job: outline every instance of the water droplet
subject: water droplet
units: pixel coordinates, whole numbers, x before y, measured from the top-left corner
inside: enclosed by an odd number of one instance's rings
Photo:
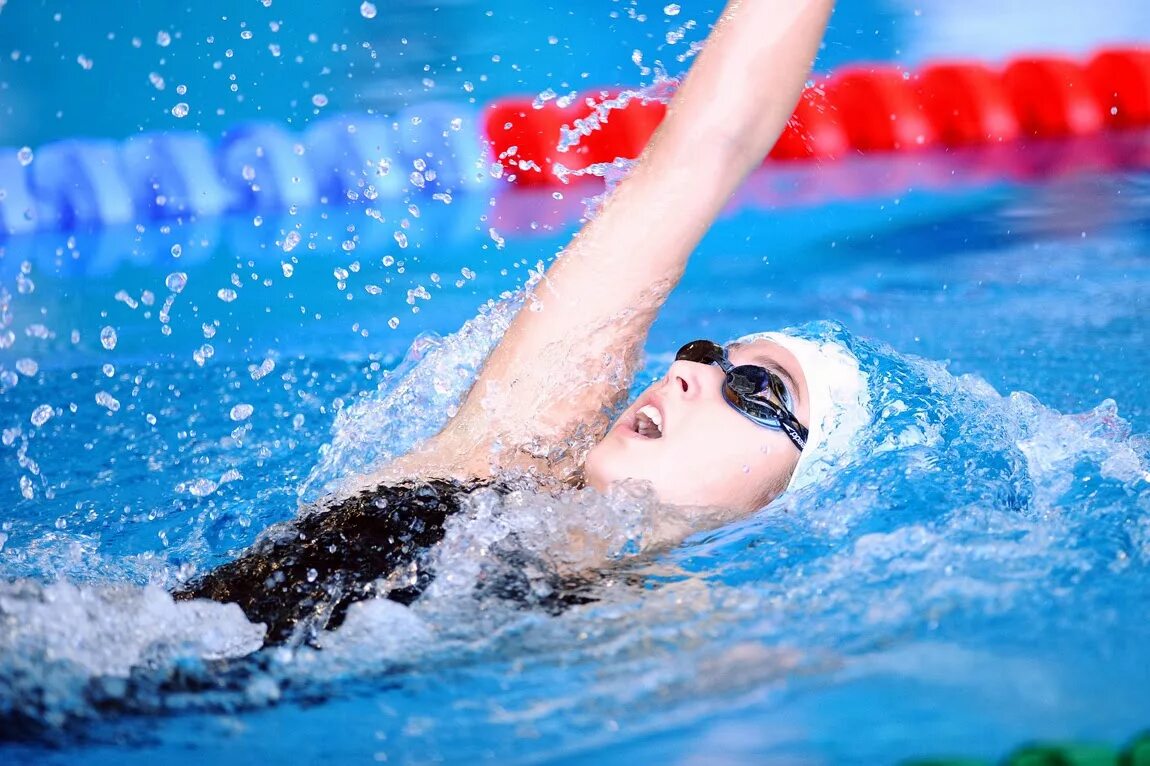
[[[293,230],[288,232],[285,237],[283,244],[283,248],[284,252],[289,252],[297,246],[301,239],[299,233]],[[290,276],[290,273],[285,272],[285,276]]]
[[[33,152],[31,148],[26,145],[17,151],[17,158],[19,163],[25,167],[31,164],[34,158]]]
[[[112,412],[118,411],[120,407],[120,402],[110,394],[101,390],[95,396],[95,401]]]
[[[407,237],[404,233],[400,231],[396,231],[393,236],[398,245],[402,248],[406,248],[408,243]]]
[[[310,583],[315,581],[318,576],[317,570],[313,568],[308,568],[306,575],[307,581]]]
[[[109,363],[104,363],[101,368],[104,375],[109,378],[113,377],[115,374],[115,366]]]
[[[342,249],[346,252],[351,252],[356,248],[356,244],[354,240],[344,240],[341,245]]]
[[[172,257],[179,258],[182,254],[182,246],[178,243],[172,245],[170,250]]]
[[[244,420],[251,416],[254,410],[252,405],[245,403],[241,403],[232,407],[230,411],[230,416],[231,420],[236,422]]]
[[[189,112],[189,105],[185,102],[179,102],[171,110],[172,115],[177,118],[183,118],[187,116]]]
[[[245,30],[240,33],[241,39],[248,40],[252,39],[253,33],[249,30]]]
[[[377,13],[377,8],[374,4],[365,0],[360,7],[361,16],[367,19],[372,19],[376,17]]]
[[[100,333],[100,340],[103,347],[107,350],[113,350],[116,346],[118,338],[116,331],[112,326],[105,326]]]
[[[318,108],[325,107],[328,103],[328,97],[323,94],[314,94],[311,100],[314,106]]]
[[[41,426],[54,416],[54,408],[50,405],[42,404],[34,410],[30,418],[31,423],[37,427]]]
[[[77,63],[85,70],[91,70],[95,62],[90,58],[82,54],[77,57]]]
[[[293,264],[286,262],[281,262],[281,268],[282,272],[285,278],[290,278],[294,272],[294,268]]]
[[[166,31],[162,30],[157,33],[156,44],[161,47],[168,47],[171,42],[171,35]]]
[[[383,292],[382,288],[376,285],[370,284],[364,287],[365,292],[372,295],[378,295]]]
[[[251,379],[255,381],[259,380],[274,371],[275,367],[275,362],[270,358],[264,360],[258,367],[253,365],[249,368]]]
[[[186,84],[180,84],[176,87],[176,91],[178,95],[185,95],[187,92],[187,88]]]
[[[215,481],[208,479],[198,479],[181,486],[188,492],[197,497],[205,497],[215,492],[219,485]]]
[[[217,296],[222,302],[229,303],[237,299],[238,294],[234,289],[228,288],[222,288],[217,291]]]
[[[187,274],[183,272],[175,272],[168,275],[165,280],[165,284],[169,290],[177,294],[181,292],[185,287],[187,282]]]
[[[388,325],[392,330],[397,329],[400,323],[399,317],[394,316],[388,320]]]
[[[665,15],[672,17],[679,15],[681,9],[678,4],[669,4],[664,7],[663,11]]]
[[[38,373],[38,364],[35,360],[28,358],[22,358],[15,361],[15,366],[18,372],[30,378]]]
[[[166,86],[164,78],[159,74],[155,72],[151,72],[148,76],[150,82],[156,89],[161,91],[165,89]]]

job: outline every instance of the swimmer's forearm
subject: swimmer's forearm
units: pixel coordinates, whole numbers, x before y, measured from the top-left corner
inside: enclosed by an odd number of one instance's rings
[[[630,177],[614,193],[597,218],[582,230],[567,250],[568,256],[557,262],[547,274],[547,290],[539,291],[543,302],[568,302],[585,321],[589,307],[608,317],[635,306],[641,289],[659,280],[667,283],[662,298],[679,279],[691,252],[747,174],[760,163],[784,129],[806,81],[833,6],[833,0],[731,0],[669,108],[668,115]]]
[[[731,0],[708,38],[705,47],[673,101],[653,146],[653,152],[665,152],[678,157],[716,156],[739,178],[759,164],[775,143],[795,107],[815,57],[833,5],[833,0]],[[732,191],[739,181],[732,178]]]

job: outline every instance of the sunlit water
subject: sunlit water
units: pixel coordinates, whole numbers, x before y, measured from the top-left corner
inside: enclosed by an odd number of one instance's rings
[[[374,240],[359,211],[253,224],[248,218],[155,230],[11,239],[0,257],[2,442],[0,584],[0,716],[6,761],[73,762],[81,745],[89,762],[234,760],[241,749],[273,758],[562,761],[592,754],[605,763],[648,757],[687,763],[795,761],[875,763],[938,752],[993,756],[1030,737],[1123,739],[1145,724],[1150,697],[1150,628],[1145,618],[1150,569],[1148,334],[1147,177],[1089,175],[1032,185],[730,213],[708,238],[653,332],[638,388],[663,372],[678,344],[701,335],[719,339],[805,321],[854,347],[869,376],[876,417],[860,439],[855,461],[824,484],[789,495],[759,513],[660,553],[643,552],[643,537],[660,508],[635,487],[605,497],[478,494],[431,555],[440,579],[411,609],[385,601],[360,604],[318,650],[257,652],[262,632],[232,606],[171,603],[164,588],[235,555],[269,524],[439,427],[511,315],[502,298],[566,238],[571,223],[554,202],[505,201],[490,220],[485,198],[411,218],[406,249],[385,228]],[[485,596],[475,585],[507,565],[491,552],[512,544],[531,554],[533,583],[590,557],[563,542],[587,533],[606,539],[616,565],[591,602],[556,614]],[[283,233],[298,226],[316,246],[285,252]],[[363,236],[353,251],[341,246],[351,221]],[[507,215],[541,224],[515,230]]]

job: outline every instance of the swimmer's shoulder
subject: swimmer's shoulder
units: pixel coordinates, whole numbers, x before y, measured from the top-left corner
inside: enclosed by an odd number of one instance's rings
[[[469,440],[458,432],[445,431],[419,445],[410,452],[393,460],[361,478],[359,485],[365,488],[378,486],[417,483],[438,480],[468,486],[488,486],[529,487],[535,490],[560,492],[579,485],[581,476],[562,474],[539,457],[517,450],[494,451],[481,439]]]

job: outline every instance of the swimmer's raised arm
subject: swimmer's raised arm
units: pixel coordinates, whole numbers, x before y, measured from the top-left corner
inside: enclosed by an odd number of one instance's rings
[[[834,0],[731,0],[668,109],[667,116],[630,175],[613,192],[597,216],[580,231],[539,282],[530,288],[526,303],[486,363],[455,419],[412,460],[431,467],[467,464],[466,473],[485,477],[492,468],[531,465],[552,476],[573,477],[582,457],[547,450],[578,430],[595,439],[607,429],[609,408],[626,394],[643,342],[660,306],[683,273],[689,256],[738,185],[773,146],[797,102],[825,28]],[[498,450],[497,466],[490,466],[492,449]]]

